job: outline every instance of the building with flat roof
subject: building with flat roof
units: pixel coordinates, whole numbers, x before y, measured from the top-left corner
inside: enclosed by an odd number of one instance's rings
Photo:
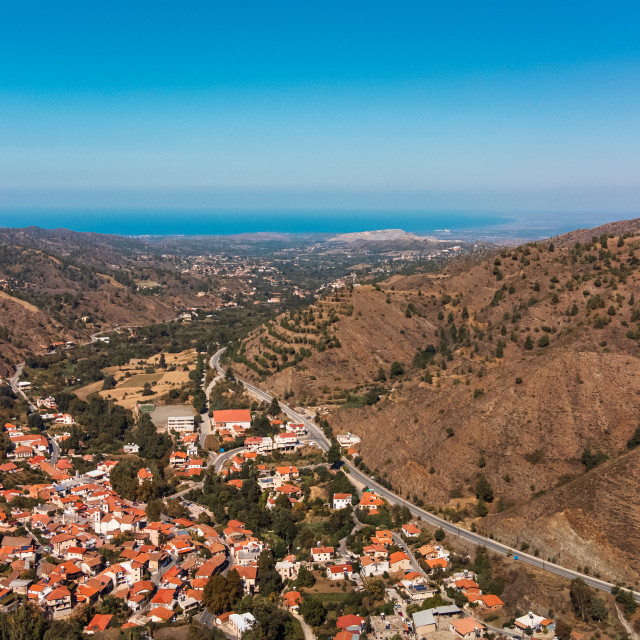
[[[172,416],[168,417],[167,421],[167,425],[169,430],[174,430],[178,432],[193,432],[195,429],[195,419],[193,415],[189,416]]]

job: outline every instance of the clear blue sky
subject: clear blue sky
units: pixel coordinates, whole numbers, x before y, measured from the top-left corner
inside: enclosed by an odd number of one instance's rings
[[[232,2],[95,1],[22,2],[3,3],[0,40],[0,208],[22,207],[365,208],[369,207],[455,210],[637,212],[640,208],[640,3],[575,1],[429,2],[322,1]]]

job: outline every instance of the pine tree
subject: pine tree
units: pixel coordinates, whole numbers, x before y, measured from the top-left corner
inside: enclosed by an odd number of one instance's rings
[[[476,484],[476,497],[480,500],[487,502],[492,502],[494,497],[493,489],[485,475],[481,475],[478,480]]]
[[[274,417],[279,415],[281,411],[279,402],[277,398],[273,397],[270,404],[268,412],[269,414],[270,415]]]

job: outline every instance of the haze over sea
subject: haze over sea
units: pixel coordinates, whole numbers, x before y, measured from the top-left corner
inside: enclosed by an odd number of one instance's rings
[[[467,237],[484,237],[530,239],[549,237],[579,228],[591,227],[634,215],[593,213],[555,214],[546,212],[525,214],[413,211],[360,211],[338,210],[324,211],[302,210],[298,211],[268,210],[214,210],[204,211],[117,209],[87,209],[57,210],[0,210],[0,226],[14,227],[35,226],[46,228],[65,228],[77,231],[134,236],[147,235],[225,235],[262,232],[297,234],[302,233],[318,233],[339,234],[378,229],[399,228],[419,235],[434,234],[438,235],[448,230],[451,234]]]

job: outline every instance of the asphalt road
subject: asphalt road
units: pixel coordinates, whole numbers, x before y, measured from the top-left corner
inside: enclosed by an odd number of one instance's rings
[[[390,503],[408,507],[413,516],[418,517],[432,526],[441,528],[449,535],[457,536],[479,546],[483,546],[494,552],[514,557],[518,556],[518,562],[522,562],[568,579],[580,578],[590,586],[599,590],[610,592],[615,585],[588,575],[583,574],[520,551],[481,535],[459,527],[415,505],[382,486],[363,473],[348,461],[344,461],[350,475],[371,489]],[[322,449],[328,451],[330,443],[320,428],[312,421],[280,402],[281,409],[288,417],[295,421],[304,423],[309,433],[315,438]],[[269,394],[244,381],[239,380],[249,392],[265,402],[271,402],[272,398]],[[226,348],[222,348],[212,356],[210,363],[211,367],[215,367],[221,374],[225,372],[219,361]],[[640,602],[640,593],[633,592],[636,601]]]
[[[14,376],[8,379],[8,380],[13,391],[16,395],[21,396],[27,401],[30,413],[38,412],[37,406],[31,403],[26,395],[18,386],[18,381],[24,367],[25,363],[23,362],[18,364]],[[56,441],[45,433],[47,436],[51,449],[51,461],[55,466],[60,456],[60,447]]]
[[[8,380],[13,391],[16,395],[20,396],[27,401],[29,407],[29,411],[33,412],[37,411],[37,407],[31,403],[26,395],[18,386],[18,381],[24,367],[25,363],[23,362],[18,364],[16,368],[16,372],[13,377],[9,378]]]
[[[207,405],[205,411],[201,414],[200,435],[200,446],[204,449],[206,438],[209,434],[213,433],[211,427],[211,420],[209,417],[209,398],[212,390],[217,380],[215,376],[204,390]],[[202,383],[204,387],[204,375]]]
[[[52,464],[56,464],[60,456],[61,452],[60,446],[58,444],[55,439],[49,437],[49,441],[51,445],[51,460]]]
[[[396,533],[391,533],[395,544],[403,550],[409,559],[411,565],[413,570],[417,572],[424,577],[428,579],[428,576],[418,562],[413,552],[404,541],[400,535]]]
[[[225,452],[221,453],[216,456],[211,453],[206,467],[214,466],[215,472],[219,473],[226,461],[245,450],[242,446]],[[197,482],[186,489],[174,494],[167,496],[171,499],[181,498],[193,490],[202,489],[203,487],[203,482]]]
[[[215,458],[214,465],[215,473],[219,473],[223,466],[225,462],[237,455],[245,451],[245,447],[237,447],[239,448],[231,449],[220,454]]]

